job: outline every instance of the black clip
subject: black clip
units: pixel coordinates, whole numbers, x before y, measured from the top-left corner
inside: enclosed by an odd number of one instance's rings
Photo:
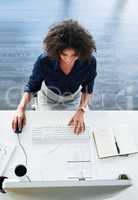
[[[3,184],[4,180],[8,178],[9,177],[1,176],[0,177],[0,192],[2,193],[6,193],[4,189],[3,188]]]
[[[118,178],[120,180],[129,180],[129,177],[125,174],[120,174]]]

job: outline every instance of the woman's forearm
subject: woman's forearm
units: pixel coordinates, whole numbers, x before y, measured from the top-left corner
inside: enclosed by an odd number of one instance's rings
[[[92,94],[84,93],[82,93],[81,96],[80,104],[79,107],[87,107],[88,103],[89,104]]]
[[[22,111],[25,111],[26,108],[30,101],[31,101],[32,97],[32,93],[25,92],[23,95],[23,96],[19,105],[18,104],[18,109]]]

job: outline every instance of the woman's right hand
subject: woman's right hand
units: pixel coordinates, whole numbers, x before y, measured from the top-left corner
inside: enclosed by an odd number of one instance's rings
[[[13,117],[12,124],[12,128],[15,133],[15,131],[17,126],[18,126],[19,130],[20,128],[21,130],[26,123],[25,109],[24,111],[24,109],[18,108],[15,113]]]

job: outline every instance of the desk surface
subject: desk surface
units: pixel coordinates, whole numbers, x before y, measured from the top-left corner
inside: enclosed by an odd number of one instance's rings
[[[138,172],[137,168],[138,162],[138,154],[132,155],[128,157],[117,157],[105,159],[98,159],[96,150],[93,144],[93,154],[95,162],[95,173],[97,177],[102,178],[100,177],[107,178],[112,176],[117,176],[118,174],[125,173],[131,177],[133,184],[132,186],[122,191],[115,193],[117,194],[112,194],[108,195],[108,199],[119,200],[125,199],[126,200],[130,198],[134,200],[137,199],[138,193],[137,189],[138,187]],[[118,125],[126,124],[132,126],[135,130],[133,134],[138,138],[138,124],[137,126],[138,112],[136,111],[88,111],[86,114],[86,122],[93,128],[101,127],[102,128],[114,127]],[[68,123],[69,119],[74,113],[70,111],[51,111],[43,112],[29,111],[26,113],[27,117],[27,123],[21,135],[22,142],[29,153],[30,147],[31,136],[30,131],[31,126],[38,125],[43,125],[49,122],[57,122],[62,123],[60,122]],[[17,138],[16,134],[13,134],[11,128],[11,122],[14,111],[0,111],[0,118],[2,123],[0,123],[1,130],[0,137],[5,141],[17,142]],[[35,197],[41,199],[60,199],[65,198],[64,193],[58,198],[58,196],[53,194],[53,196],[47,197],[42,193],[36,194],[36,190],[34,193],[29,193],[29,190],[26,194],[18,193],[0,194],[0,199],[6,200],[15,199],[34,199]],[[80,196],[73,192],[74,196],[68,198],[73,199],[104,199],[100,192],[99,194],[95,194],[92,196],[86,193]],[[16,154],[11,160],[11,167],[13,162],[18,164],[21,163],[25,156],[20,154],[20,149],[17,149]],[[10,169],[7,168],[5,175],[9,175]]]

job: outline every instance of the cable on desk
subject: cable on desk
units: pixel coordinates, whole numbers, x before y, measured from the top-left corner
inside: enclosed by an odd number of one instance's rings
[[[29,181],[30,183],[31,181],[31,180],[27,174],[26,176]]]
[[[27,154],[25,150],[25,149],[21,143],[20,138],[18,133],[17,135],[19,144],[24,154],[25,158],[25,165],[27,169],[28,160],[27,162]],[[31,180],[27,174],[26,176],[29,182],[31,182]]]
[[[27,163],[28,165],[27,160],[27,154],[22,144],[21,143],[20,138],[18,133],[17,135],[19,144],[25,156],[25,164],[27,168]]]

